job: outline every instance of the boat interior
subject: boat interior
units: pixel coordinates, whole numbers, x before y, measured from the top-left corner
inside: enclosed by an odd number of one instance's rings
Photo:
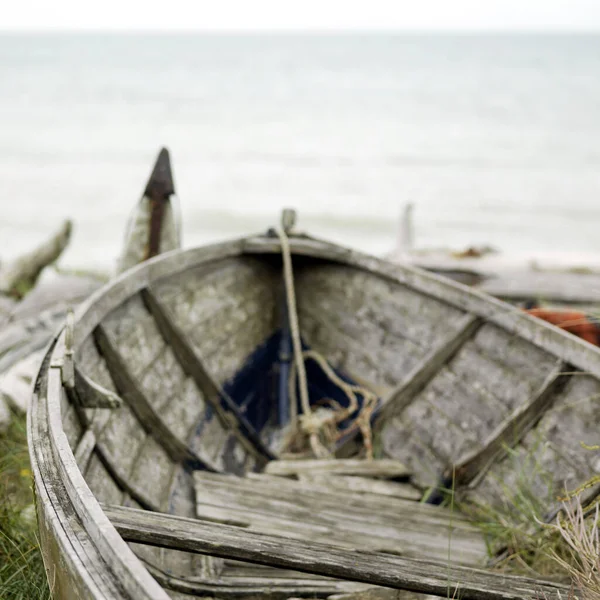
[[[136,556],[173,599],[195,596],[293,598],[363,593],[368,581],[347,566],[360,551],[363,568],[386,573],[368,580],[388,587],[391,567],[401,569],[403,559],[429,560],[455,568],[484,567],[492,557],[480,529],[444,502],[450,487],[465,502],[505,503],[507,490],[516,489],[524,480],[552,516],[565,489],[574,490],[598,471],[597,453],[583,451],[580,442],[598,439],[600,381],[548,348],[542,337],[527,339],[494,318],[503,311],[517,310],[500,304],[478,310],[455,301],[464,291],[431,275],[399,277],[346,258],[332,259],[307,250],[296,253],[292,244],[294,297],[306,370],[305,377],[313,419],[300,433],[295,425],[305,414],[291,338],[281,255],[275,252],[214,253],[181,268],[172,256],[157,259],[116,281],[117,292],[101,292],[75,320],[73,350],[74,384],[66,385],[60,408],[62,427],[85,482]],[[216,526],[236,528],[243,552],[195,545],[200,538],[207,545]],[[439,573],[440,586],[422,584],[432,571],[415,562],[408,576],[408,589],[446,594],[447,573]],[[472,589],[503,589],[501,580],[480,583],[471,571]],[[270,537],[290,540],[269,554]],[[316,460],[311,452],[311,438],[324,453]],[[301,562],[302,548],[314,558]]]

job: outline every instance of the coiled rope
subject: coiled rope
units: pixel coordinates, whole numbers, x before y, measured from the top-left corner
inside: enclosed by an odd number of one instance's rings
[[[307,436],[313,453],[318,458],[326,458],[332,453],[321,440],[321,434],[329,446],[333,446],[337,440],[355,426],[359,427],[363,437],[367,458],[372,458],[373,454],[370,420],[378,400],[377,395],[364,387],[350,384],[341,379],[334,371],[322,355],[313,350],[307,351],[302,350],[291,255],[288,235],[282,227],[277,227],[276,231],[281,244],[286,299],[294,359],[289,381],[290,414],[294,432]],[[309,399],[307,378],[304,359],[311,359],[318,363],[327,377],[345,393],[349,401],[348,407],[344,407],[332,399],[322,399],[319,404],[329,404],[334,410],[312,410]],[[350,418],[358,410],[358,414],[344,430],[338,431],[338,424]],[[297,416],[296,373],[298,378],[298,384],[302,414]],[[357,394],[363,396],[363,407],[360,407]]]

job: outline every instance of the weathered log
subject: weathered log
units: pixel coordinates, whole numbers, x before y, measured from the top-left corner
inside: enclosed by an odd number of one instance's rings
[[[47,266],[53,263],[61,254],[69,243],[72,227],[71,221],[67,220],[61,226],[49,239],[32,251],[19,257],[0,270],[0,294],[21,298],[35,283],[42,270]]]

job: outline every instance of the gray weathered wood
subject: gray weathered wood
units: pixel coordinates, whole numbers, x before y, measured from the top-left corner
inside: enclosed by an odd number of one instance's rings
[[[295,539],[327,543],[333,546],[371,550],[415,558],[426,556],[431,559],[469,565],[483,565],[488,555],[482,533],[470,528],[459,515],[455,520],[455,513],[445,509],[426,510],[410,501],[387,498],[387,506],[382,510],[383,498],[370,503],[371,497],[347,491],[343,494],[330,489],[320,496],[312,487],[305,494],[305,484],[300,482],[288,482],[284,489],[280,489],[275,481],[256,480],[239,484],[235,478],[198,473],[196,477],[197,517],[203,520],[240,526],[252,531],[275,534]]]
[[[458,566],[448,569],[446,564],[423,560],[412,560],[374,552],[333,548],[329,545],[297,541],[277,536],[248,532],[242,528],[198,521],[114,506],[105,506],[104,511],[125,540],[168,547],[269,565],[400,589],[404,589],[444,596],[456,593],[466,600],[529,600],[536,596],[559,600],[570,588],[549,582]]]
[[[362,333],[366,347],[379,340],[387,347],[376,358],[385,361],[384,368],[374,371],[382,388],[395,386],[407,372],[393,363],[396,336],[401,337],[402,331],[391,331],[387,341],[382,331],[397,313],[410,323],[411,315],[418,314],[419,296],[424,298],[424,315],[431,315],[431,323],[443,322],[444,314],[451,314],[452,328],[466,311],[489,321],[439,372],[409,407],[412,426],[394,432],[415,433],[424,439],[423,454],[419,459],[429,458],[425,453],[436,449],[429,463],[439,476],[439,467],[449,460],[456,462],[479,443],[485,441],[503,419],[532,398],[558,357],[591,373],[571,378],[563,394],[513,451],[519,460],[532,454],[532,434],[539,434],[549,442],[534,458],[557,472],[557,480],[568,474],[570,483],[595,470],[593,452],[576,452],[575,443],[596,443],[600,354],[593,347],[478,294],[443,282],[411,268],[393,267],[375,259],[310,238],[291,238],[295,262],[308,270],[321,261],[331,261],[331,269],[365,271],[369,277],[348,280],[340,273],[337,282],[342,289],[345,281],[351,287],[374,283],[371,296],[348,289],[351,298],[346,306],[368,301],[374,309],[361,312],[358,336],[352,345],[338,332],[323,326],[319,342],[332,353],[338,341],[345,344],[339,360],[370,381],[368,355],[364,348],[359,354]],[[68,567],[64,572],[63,582],[84,580],[100,572],[100,579],[132,598],[160,597],[162,592],[101,512],[97,498],[117,503],[128,494],[144,506],[158,509],[151,501],[163,503],[163,495],[144,503],[126,488],[131,485],[130,455],[136,455],[147,436],[127,403],[105,421],[106,409],[86,409],[98,441],[88,464],[89,490],[78,469],[71,448],[77,448],[82,430],[77,430],[74,410],[68,410],[57,368],[43,368],[49,379],[47,400],[40,403],[40,419],[47,429],[38,428],[31,437],[36,452],[31,454],[35,470],[49,465],[56,469],[50,484],[38,476],[35,485],[53,485],[53,480],[66,487],[66,504],[53,505],[47,495],[38,494],[44,524],[54,518],[59,526],[64,517],[67,540],[55,555],[56,526],[42,540],[48,563],[55,569],[66,552]],[[259,286],[253,286],[254,274],[247,276],[251,288],[267,292],[277,277],[278,242],[262,236],[201,249],[175,253],[136,268],[78,309],[74,336],[76,353],[82,349],[97,325],[123,306],[119,314],[132,315],[124,304],[147,286],[158,286],[166,280],[177,290],[177,281],[192,279],[198,270],[213,269],[218,280],[220,267],[226,260],[231,265],[233,281],[236,277],[236,264],[249,260],[271,273]],[[262,315],[255,306],[264,298],[258,292],[247,307],[245,294],[240,310],[232,309],[226,334],[218,336],[219,326],[207,323],[194,330],[193,343],[220,382],[240,366],[249,352],[277,326],[272,301],[265,304]],[[428,317],[414,318],[419,327],[409,328],[405,348],[414,348],[417,363],[445,334],[427,325]],[[509,486],[515,485],[514,469],[506,459],[493,466],[477,488],[469,489],[473,498],[485,498],[497,491],[487,484],[497,478]],[[397,523],[403,518],[408,532],[410,521],[404,512],[394,515],[395,498],[368,495],[369,506],[379,519]],[[323,488],[309,492],[322,507],[324,502],[332,511],[346,509],[358,529],[362,518],[355,498],[341,504],[339,494],[330,494],[335,500],[323,500]],[[162,343],[138,361],[141,371],[133,376],[148,375],[150,384],[152,364],[160,371],[171,360]],[[216,310],[226,293],[217,284],[207,295]],[[280,484],[288,496],[280,502],[293,503],[299,494],[287,487],[295,482],[283,478]],[[377,318],[375,307],[385,303],[385,325],[368,323]],[[59,362],[65,347],[61,336],[53,352],[52,363]],[[436,585],[440,593],[444,561],[435,566]],[[82,366],[82,372],[105,387],[113,389],[93,372]],[[89,585],[87,597],[97,600],[107,595]],[[309,299],[314,292],[311,286],[298,286],[299,294]],[[187,334],[193,321],[175,319]],[[426,421],[432,410],[441,409],[442,418]],[[377,556],[376,566],[396,571]],[[182,298],[179,311],[185,311],[191,300]],[[127,341],[124,336],[118,350],[127,351]],[[190,287],[203,288],[202,280],[190,283]],[[483,418],[496,406],[492,421]],[[306,317],[316,307],[307,302]],[[335,333],[335,340],[327,345],[328,333]],[[408,307],[403,314],[400,308],[405,297]],[[117,477],[107,467],[111,458]],[[208,341],[201,339],[204,332],[212,332]],[[410,446],[410,437],[402,438],[403,445]],[[193,319],[203,318],[202,307]],[[136,327],[136,318],[124,324]],[[556,449],[568,449],[564,458]],[[243,486],[236,484],[238,500]],[[334,302],[319,303],[334,308]],[[40,441],[48,437],[48,448]],[[461,528],[469,525],[458,519]],[[257,255],[250,259],[244,253]]]
[[[79,407],[85,408],[117,409],[122,406],[123,401],[118,395],[95,382],[82,373],[76,365],[74,368],[74,379],[71,385],[65,381],[65,387],[72,396],[74,401]]]
[[[563,361],[559,359],[555,367],[529,402],[520,406],[492,432],[484,442],[482,448],[471,452],[458,460],[456,464],[446,473],[446,479],[454,476],[456,485],[463,485],[468,483],[477,476],[481,477],[491,463],[497,461],[500,456],[519,443],[524,435],[529,431],[540,418],[552,401],[556,399],[556,394],[560,387],[565,385],[568,376],[561,376],[562,371],[566,371],[566,366]]]
[[[600,470],[598,452],[586,448],[582,443],[590,447],[598,443],[598,424],[600,420],[600,382],[587,374],[576,372],[568,379],[566,386],[541,418],[535,428],[531,429],[508,455],[502,457],[472,482],[464,492],[466,498],[474,502],[498,506],[503,498],[511,499],[514,495],[523,493],[538,499],[541,507],[551,514],[560,507],[560,498],[582,485]],[[514,511],[505,518],[520,518]],[[590,489],[590,493],[599,491]],[[585,503],[585,492],[582,497]]]
[[[166,449],[173,461],[177,462],[185,460],[202,463],[203,462],[197,454],[175,435],[155,411],[141,391],[138,384],[127,370],[121,356],[110,340],[102,325],[98,325],[94,335],[104,357],[112,377],[123,398],[129,405],[138,418],[145,429],[151,435]],[[209,469],[212,465],[206,465]]]
[[[317,518],[320,508],[326,513],[345,514],[346,518],[361,522],[365,520],[365,515],[369,513],[369,518],[381,525],[391,524],[402,525],[408,530],[419,532],[421,526],[438,527],[446,527],[451,519],[454,528],[469,534],[476,545],[481,541],[481,531],[464,516],[459,513],[421,503],[417,503],[396,498],[371,495],[366,500],[362,494],[347,493],[343,497],[343,504],[338,491],[326,490],[321,487],[303,483],[289,479],[271,476],[259,476],[260,486],[253,478],[242,478],[198,471],[194,475],[197,482],[197,487],[203,485],[214,494],[214,503],[220,503],[225,496],[240,506],[245,506],[246,497],[264,497],[266,502],[277,499],[284,502],[294,504],[298,502],[300,497],[309,509],[315,508],[314,512]],[[328,518],[326,514],[321,517]]]
[[[304,459],[300,460],[273,460],[266,464],[264,471],[268,475],[289,476],[306,474],[353,475],[386,479],[403,478],[410,476],[411,472],[406,466],[398,461],[389,459],[366,460],[356,459]]]
[[[418,500],[422,497],[422,493],[408,483],[380,480],[362,476],[344,476],[342,475],[330,476],[326,474],[307,474],[297,476],[302,485],[311,484],[333,491],[359,493],[359,494],[385,496],[401,498],[409,500]],[[246,476],[252,477],[259,474],[250,473]]]
[[[466,315],[452,333],[422,359],[406,377],[401,384],[387,394],[382,400],[382,409],[377,418],[384,420],[402,411],[440,369],[462,346],[475,332],[482,324],[482,320],[472,315]]]
[[[139,562],[111,526],[87,487],[76,465],[65,436],[60,430],[60,375],[57,369],[48,367],[52,361],[49,352],[44,361],[41,375],[36,382],[28,419],[28,436],[35,482],[40,538],[46,570],[56,598],[115,598],[166,600],[167,596],[156,582],[140,567]],[[55,359],[64,354],[64,347],[59,344]]]
[[[68,220],[63,222],[58,230],[47,240],[32,251],[16,259],[8,265],[3,266],[0,270],[0,294],[14,294],[20,296],[21,292],[17,288],[21,285],[31,286],[44,268],[56,260],[67,246],[70,239],[72,224]]]
[[[74,452],[74,456],[79,469],[85,473],[96,444],[96,435],[92,429],[87,429],[79,441]]]
[[[402,380],[399,384],[385,394],[381,401],[381,405],[376,414],[376,423],[382,424],[387,422],[395,415],[401,413],[438,372],[476,331],[483,323],[480,318],[467,314],[458,323],[455,330],[422,358]],[[358,431],[356,427],[348,433],[344,442],[337,450],[337,456],[343,456],[356,452],[357,444],[354,439]]]
[[[236,562],[236,567],[228,569],[226,574],[218,578],[180,578],[149,565],[148,570],[159,583],[169,590],[169,596],[179,599],[191,600],[199,596],[206,600],[218,599],[223,600],[235,599],[258,600],[266,597],[270,600],[287,600],[295,596],[307,598],[325,598],[333,594],[358,592],[370,587],[359,583],[328,578],[245,563]]]
[[[462,457],[482,449],[485,442],[510,415],[521,407],[527,405],[556,366],[556,357],[537,348],[528,342],[491,324],[484,324],[439,371],[397,417],[381,421],[381,443],[386,454],[406,463],[416,473],[413,480],[421,489],[437,485],[441,473],[448,467],[459,462]]]
[[[150,288],[141,291],[143,300],[154,317],[165,340],[173,349],[186,373],[192,377],[219,418],[226,423],[232,424],[232,419],[225,416],[224,412],[230,413],[234,420],[242,430],[245,437],[251,441],[256,455],[264,460],[273,458],[273,455],[265,445],[234,402],[215,381],[200,358],[194,350],[186,335],[175,323],[168,310],[160,301]]]

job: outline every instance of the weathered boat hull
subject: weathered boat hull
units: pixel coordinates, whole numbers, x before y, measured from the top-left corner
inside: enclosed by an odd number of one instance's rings
[[[277,429],[276,405],[269,403],[266,417],[259,409],[265,398],[256,392],[256,376],[264,365],[276,365],[268,345],[280,328],[281,246],[276,237],[258,236],[159,257],[129,271],[94,295],[76,314],[72,344],[75,366],[87,377],[124,400],[121,410],[89,408],[80,390],[69,386],[70,336],[63,332],[49,349],[37,381],[29,421],[29,437],[45,563],[57,598],[164,598],[206,594],[249,597],[271,585],[279,597],[332,594],[356,585],[298,575],[292,584],[275,584],[277,571],[265,570],[257,587],[242,578],[240,565],[221,561],[227,557],[289,568],[302,568],[275,548],[266,559],[254,551],[231,555],[199,542],[163,547],[127,544],[99,503],[116,505],[186,518],[197,517],[234,527],[240,525],[227,506],[199,502],[191,473],[203,470],[241,475],[260,469],[276,452],[271,433]],[[434,488],[454,465],[466,472],[460,482],[467,494],[494,502],[494,491],[472,483],[493,469],[506,470],[505,444],[518,448],[546,410],[559,401],[569,403],[569,372],[587,371],[592,392],[600,375],[600,351],[496,301],[413,268],[401,267],[311,238],[291,237],[301,329],[305,343],[318,351],[337,372],[377,392],[381,399],[375,418],[386,451],[409,466],[417,489]],[[446,573],[426,585],[410,559],[377,557],[410,576],[395,579],[367,567],[355,572],[346,562],[330,573],[363,582],[444,594]],[[600,422],[593,405],[587,413],[574,414],[572,432],[577,441]],[[569,482],[575,485],[595,470],[588,456],[579,459]],[[340,453],[352,454],[353,429],[340,439]],[[418,556],[408,542],[395,541],[402,556]],[[520,597],[502,593],[492,578],[490,598]],[[463,384],[470,376],[479,393],[467,395]],[[361,543],[358,536],[339,541],[342,549]],[[253,374],[243,397],[240,376]],[[482,597],[479,582],[464,597]],[[307,568],[312,574],[327,575],[319,565]],[[222,558],[198,558],[196,551]],[[476,409],[489,399],[489,411]]]

